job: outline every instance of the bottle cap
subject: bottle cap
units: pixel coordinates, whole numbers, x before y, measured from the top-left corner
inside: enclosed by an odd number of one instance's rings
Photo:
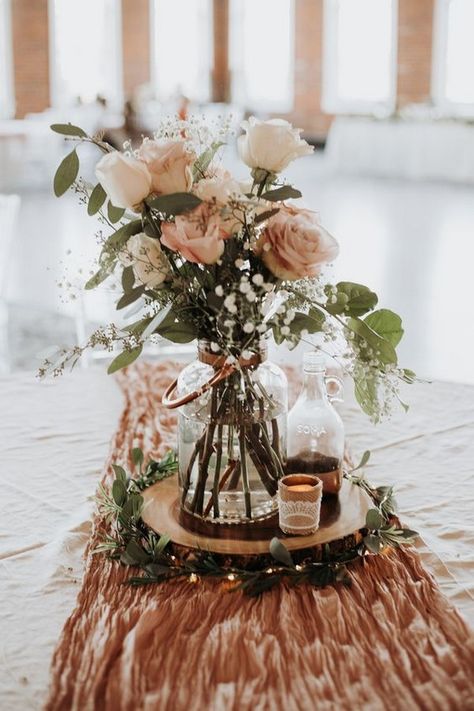
[[[316,351],[310,351],[303,354],[303,367],[306,372],[325,372],[326,368],[324,356],[320,352]]]

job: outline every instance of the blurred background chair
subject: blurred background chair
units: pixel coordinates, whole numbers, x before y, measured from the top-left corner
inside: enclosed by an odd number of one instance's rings
[[[10,363],[8,323],[9,314],[7,300],[7,291],[10,259],[14,237],[17,231],[17,224],[20,206],[20,197],[17,195],[0,195],[0,373],[10,371]]]

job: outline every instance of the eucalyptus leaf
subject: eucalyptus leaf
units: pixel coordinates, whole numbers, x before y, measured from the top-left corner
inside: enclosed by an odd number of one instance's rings
[[[123,216],[125,212],[125,209],[114,206],[110,201],[107,204],[107,209],[108,217],[109,221],[113,224],[119,221]]]
[[[127,496],[127,493],[125,483],[120,479],[115,479],[112,485],[112,496],[117,506],[123,506]]]
[[[122,276],[121,279],[122,287],[125,293],[131,292],[134,287],[135,283],[135,274],[132,265],[124,268],[122,272]]]
[[[142,297],[145,291],[146,287],[145,285],[140,285],[132,289],[124,294],[118,301],[116,307],[117,310],[120,310],[133,303],[137,300]]]
[[[132,560],[136,562],[136,564],[145,564],[151,562],[151,557],[135,540],[131,540],[127,545],[125,551],[128,557]]]
[[[286,185],[267,191],[261,195],[261,199],[273,202],[283,201],[289,199],[294,199],[302,197],[302,193],[298,190],[289,185]]]
[[[396,347],[402,338],[404,332],[400,316],[388,309],[380,309],[371,313],[364,318],[364,322],[374,331],[380,336],[390,342],[394,348]]]
[[[144,340],[156,331],[159,327],[163,325],[170,316],[172,314],[171,320],[169,324],[170,325],[174,324],[174,314],[172,304],[170,304],[160,311],[150,320],[145,328],[142,333],[142,339]]]
[[[369,534],[364,537],[363,541],[365,545],[369,551],[375,554],[379,554],[383,547],[383,543],[381,539],[377,535],[373,534]]]
[[[88,137],[84,130],[77,126],[68,123],[66,124],[52,124],[50,127],[51,130],[59,134],[67,136],[74,136],[84,138]]]
[[[123,247],[131,236],[140,233],[142,230],[142,220],[134,220],[124,225],[123,225],[117,230],[109,236],[104,246],[104,250],[111,248],[118,250]]]
[[[108,374],[112,374],[117,371],[129,365],[135,361],[140,355],[142,351],[143,347],[141,344],[130,350],[126,350],[121,353],[112,361],[107,370]]]
[[[92,216],[98,212],[106,200],[107,196],[101,184],[97,183],[92,192],[89,198],[87,211],[89,216]]]
[[[54,192],[57,198],[61,196],[72,186],[76,179],[79,171],[79,160],[75,149],[65,157],[60,164],[54,176]]]
[[[201,177],[205,177],[206,172],[218,149],[226,144],[223,142],[213,142],[211,146],[207,149],[198,157],[194,163],[192,170],[194,180]]]
[[[142,449],[138,447],[132,449],[131,456],[132,456],[132,460],[135,466],[141,466],[143,462],[144,458],[144,455]]]
[[[372,530],[377,530],[381,528],[384,523],[384,519],[382,515],[378,510],[373,508],[368,510],[366,517],[366,527]]]
[[[175,343],[188,343],[197,338],[197,333],[195,327],[192,323],[179,321],[168,325],[163,324],[155,330],[158,333],[164,338]]]
[[[152,319],[149,317],[145,317],[125,326],[124,326],[122,330],[133,334],[137,336],[141,336],[143,332]]]
[[[109,277],[111,273],[111,269],[109,267],[100,268],[86,283],[84,287],[87,291],[95,288],[105,281]]]
[[[290,553],[284,544],[276,537],[271,539],[269,551],[272,556],[275,560],[282,564],[290,567],[294,567],[294,563]]]
[[[179,215],[185,212],[195,209],[203,201],[192,193],[180,192],[161,196],[147,200],[148,205],[159,212],[170,216]]]
[[[112,465],[116,478],[117,479],[121,481],[125,484],[126,484],[127,476],[125,471],[123,467],[119,465],[113,464]]]
[[[254,224],[259,224],[264,221],[270,218],[279,212],[279,208],[273,208],[275,209],[268,210],[257,215],[254,220]]]
[[[366,450],[363,454],[361,459],[358,465],[352,469],[351,468],[351,473],[358,470],[362,468],[367,464],[369,460],[371,455],[371,451],[370,450]]]

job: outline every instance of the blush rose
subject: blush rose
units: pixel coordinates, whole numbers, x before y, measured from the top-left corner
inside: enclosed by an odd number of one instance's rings
[[[185,142],[178,140],[153,140],[145,138],[137,153],[137,157],[146,164],[151,176],[153,191],[159,195],[180,192],[188,192],[191,188],[193,183],[192,166],[196,158],[196,154],[187,149]]]
[[[309,210],[285,207],[269,220],[265,229],[258,239],[254,249],[267,267],[277,278],[284,280],[295,280],[306,277],[314,277],[318,275],[322,264],[332,261],[338,255],[338,245],[336,241],[319,222],[317,214]]]

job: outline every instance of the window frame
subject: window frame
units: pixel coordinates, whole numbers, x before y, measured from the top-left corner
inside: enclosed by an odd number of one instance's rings
[[[123,76],[123,49],[122,26],[122,10],[121,3],[115,0],[109,1],[110,5],[113,10],[113,17],[109,27],[115,33],[113,62],[114,70],[114,87],[109,99],[111,108],[122,109],[124,99]],[[72,105],[66,101],[62,100],[60,92],[58,90],[58,77],[56,57],[56,37],[55,4],[56,0],[48,0],[48,21],[49,43],[49,76],[50,104],[52,108],[59,109],[69,108]]]
[[[339,97],[335,92],[336,80],[337,45],[337,17],[339,0],[324,0],[323,13],[322,89],[321,94],[321,107],[324,112],[330,114],[350,114],[386,116],[392,115],[396,108],[397,98],[398,60],[398,0],[390,0],[392,7],[390,73],[390,93],[387,101],[346,100]]]
[[[12,24],[12,11],[11,0],[0,0],[0,16],[4,30],[4,44],[5,56],[1,58],[4,69],[2,73],[5,80],[2,95],[4,101],[0,107],[0,119],[10,119],[14,118],[16,111],[14,74],[13,51]]]
[[[474,102],[459,102],[453,101],[447,98],[445,92],[447,73],[447,54],[449,19],[449,6],[453,0],[436,0],[434,8],[433,23],[432,52],[431,79],[431,96],[433,104],[444,113],[448,116],[455,118],[460,117],[470,118],[474,117]]]
[[[161,93],[159,86],[159,75],[155,60],[157,39],[155,30],[157,15],[157,5],[161,0],[149,0],[149,30],[150,52],[149,62],[150,76],[150,84],[157,97],[161,100],[167,101],[171,98]],[[200,97],[198,100],[191,96],[191,101],[198,104],[207,103],[212,101],[212,80],[214,65],[214,27],[213,0],[207,0],[209,7],[209,17],[210,21],[208,29],[209,50],[208,61],[209,69],[207,81],[207,97]]]
[[[288,100],[271,102],[266,100],[262,101],[251,102],[245,100],[246,89],[245,85],[242,92],[236,92],[234,88],[237,84],[236,77],[243,73],[242,65],[237,62],[234,65],[234,60],[236,56],[231,28],[235,23],[236,9],[237,3],[242,0],[230,0],[229,17],[229,54],[230,88],[231,102],[243,104],[245,109],[251,112],[270,114],[274,113],[285,114],[291,113],[295,107],[295,62],[296,40],[295,36],[296,32],[296,0],[289,0],[290,6],[290,25],[289,29],[290,37],[289,60],[289,73]]]

